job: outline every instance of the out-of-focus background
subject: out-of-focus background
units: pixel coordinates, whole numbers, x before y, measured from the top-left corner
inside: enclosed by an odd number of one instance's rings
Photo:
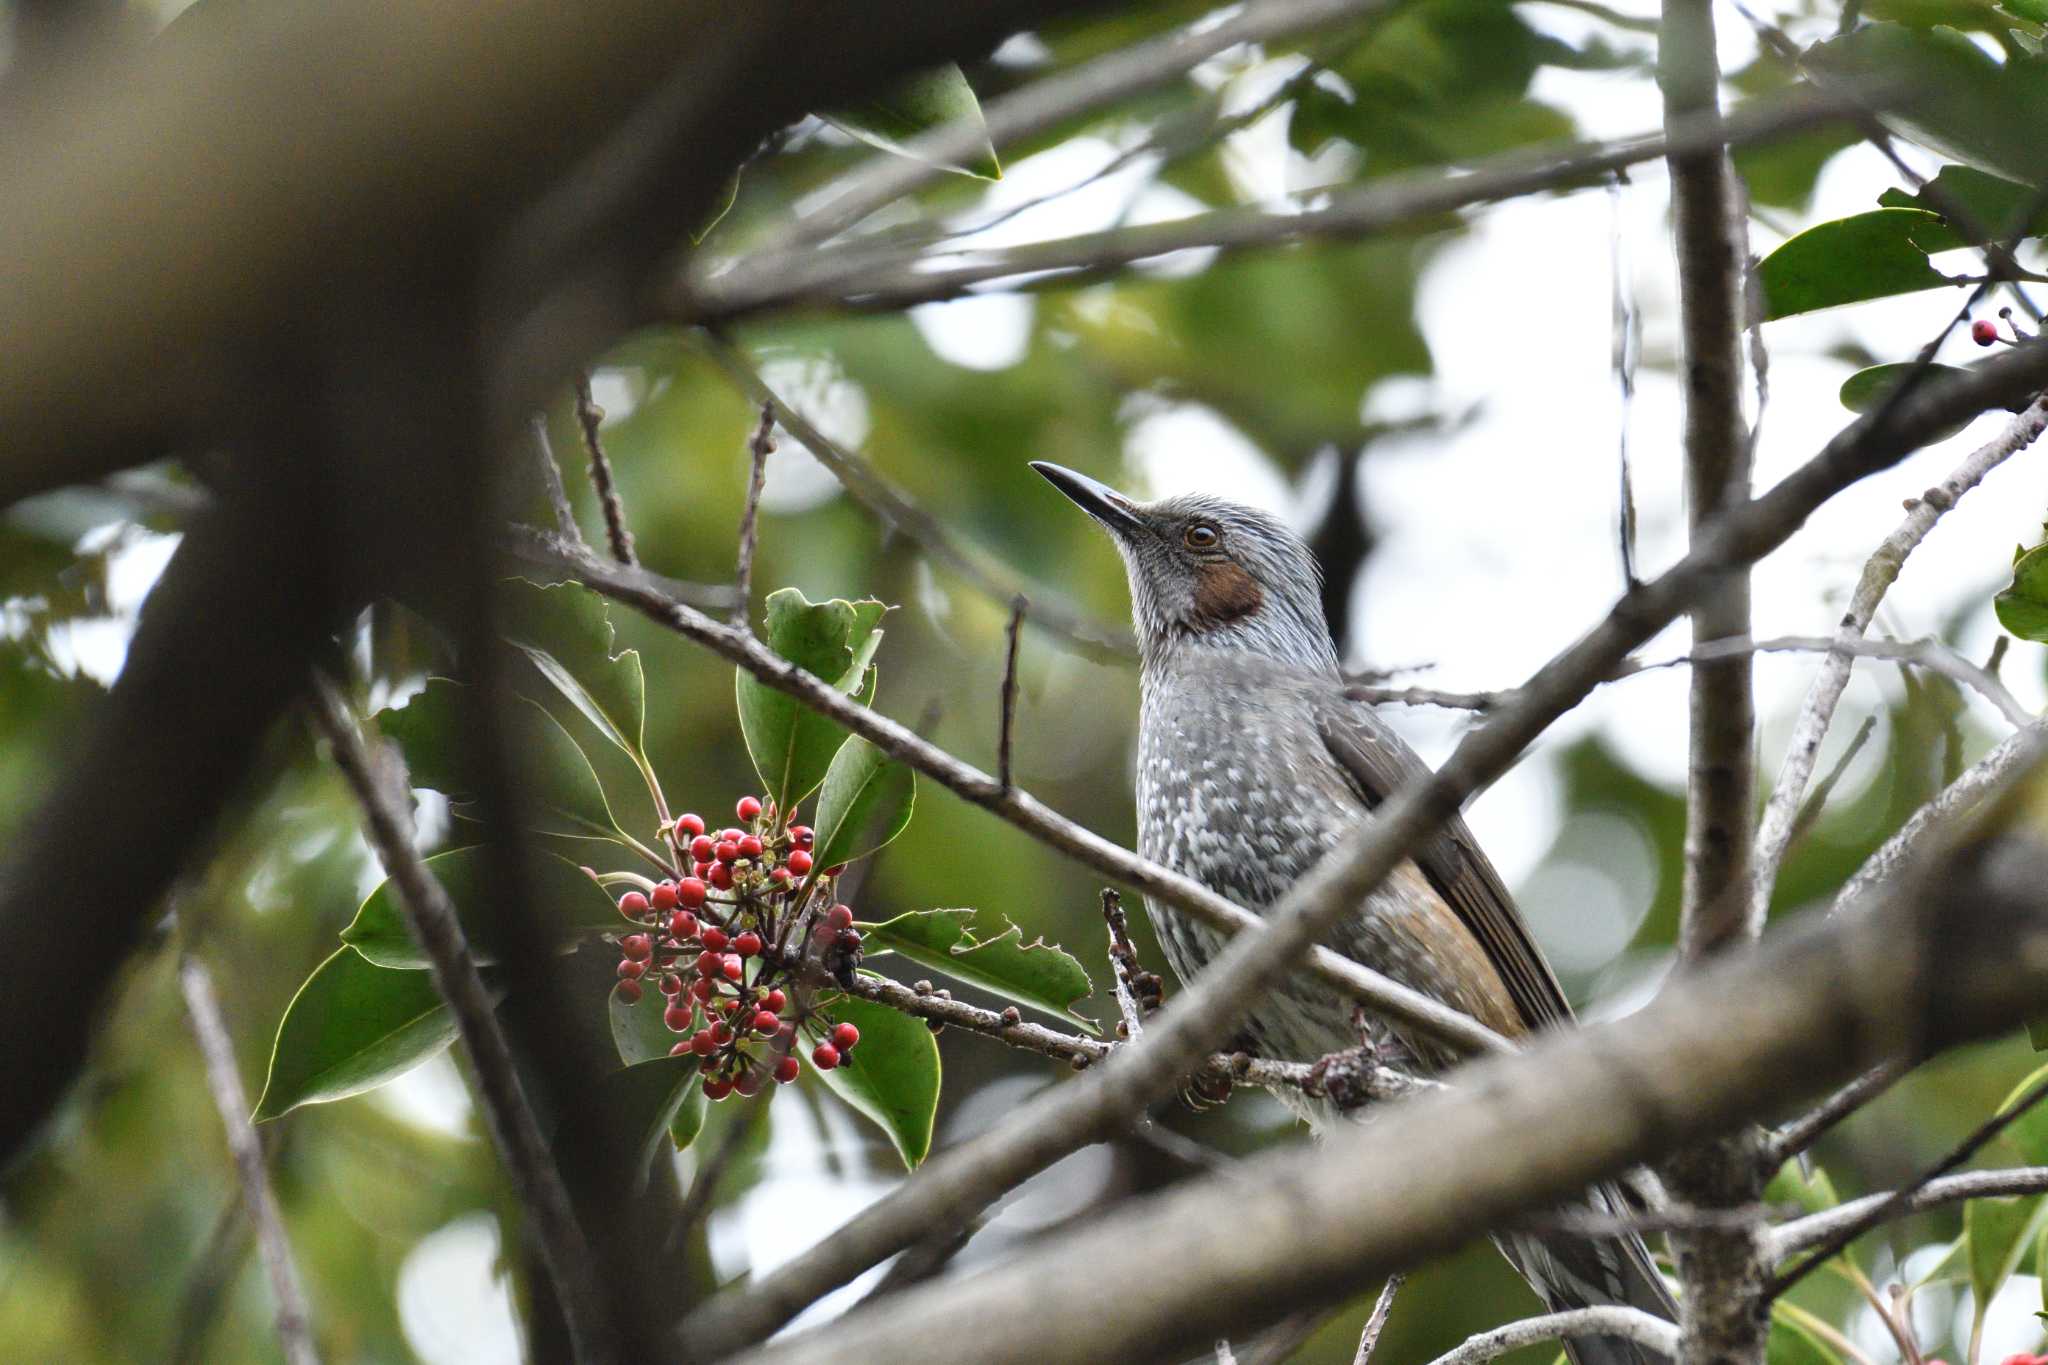
[[[1025,464],[1050,458],[1147,496],[1200,488],[1279,510],[1315,541],[1347,660],[1439,689],[1510,687],[1595,620],[1622,586],[1616,522],[1625,437],[1647,573],[1681,550],[1675,292],[1663,171],[1650,164],[1622,183],[1519,201],[1386,239],[1230,256],[1189,251],[1099,282],[962,299],[889,315],[761,317],[732,335],[772,389],[1041,594],[1121,623],[1126,589],[1110,546]],[[16,1361],[259,1360],[275,1357],[269,1302],[175,978],[174,939],[209,961],[252,1092],[286,1002],[378,878],[345,790],[299,731],[285,731],[209,869],[142,950],[81,940],[61,972],[120,972],[90,1070],[37,1153],[0,1183],[0,1356]],[[1657,127],[1653,8],[1638,0],[1409,0],[1372,24],[1204,62],[1183,82],[1010,151],[999,183],[951,178],[873,228],[937,213],[966,246],[1019,242],[1237,204],[1312,207],[1330,187],[1573,135],[1612,136]],[[452,1052],[368,1096],[300,1110],[263,1130],[322,1345],[336,1361],[484,1362],[517,1359],[507,1199]],[[1685,674],[1677,668],[1604,687],[1474,805],[1471,816],[1584,1014],[1612,1017],[1645,1000],[1669,965],[1680,879]],[[174,513],[152,498],[99,490],[51,494],[0,518],[0,840],[22,825],[108,681],[177,535]],[[878,524],[786,433],[767,464],[757,586],[891,601],[878,706],[978,765],[993,768],[1007,609]],[[692,336],[648,332],[598,360],[592,383],[638,546],[650,567],[685,580],[730,580],[755,410]],[[1861,663],[1820,766],[1825,773],[1867,719],[1874,728],[1786,865],[1778,914],[1816,906],[1904,816],[2005,731],[1998,714],[1944,680]],[[809,1081],[784,1094],[727,1182],[696,1259],[704,1288],[783,1263],[904,1177],[886,1139]],[[943,905],[989,908],[1074,951],[1104,983],[1097,879],[927,783],[908,833],[877,859],[859,894],[863,918]],[[1128,845],[1136,673],[1025,630],[1016,778],[1055,808]],[[1848,420],[1835,389],[1860,364],[1908,358],[1961,301],[1939,291],[1772,323],[1757,482],[1774,482]],[[1953,513],[1912,561],[1878,624],[1901,638],[1935,634],[1980,659],[1999,632],[1989,601],[2048,510],[2048,466],[2023,455]],[[963,1267],[1192,1170],[1180,1147],[1235,1153],[1304,1136],[1277,1104],[1248,1092],[1208,1113],[1170,1104],[1157,1119],[1175,1140],[1091,1147],[1024,1186],[962,1253]],[[1941,477],[1995,422],[1990,418],[1835,501],[1757,573],[1757,634],[1824,633],[1904,499]],[[1926,1068],[1824,1142],[1818,1155],[1843,1190],[1883,1187],[1943,1151],[2032,1066],[2018,1039],[1963,1051]],[[729,668],[621,613],[649,674],[648,742],[673,802],[717,815],[755,784],[734,720]],[[1802,226],[1871,207],[1898,171],[1831,130],[1743,155],[1760,254]],[[1399,1301],[1378,1358],[1407,1365],[1537,1305],[1488,1245],[1421,1269]],[[734,207],[699,250],[735,255],[872,152],[814,119],[745,169]],[[1066,1073],[957,1030],[945,1034],[940,1145],[972,1136]],[[1011,41],[966,73],[983,99],[1136,37],[1200,19],[1203,5],[1160,4]],[[380,610],[356,643],[380,700],[405,696],[442,656],[417,620]],[[1762,772],[1772,777],[1814,659],[1759,659]],[[1794,1297],[1878,1362],[1897,1348],[1845,1284],[1817,1275]],[[1989,1317],[1982,1357],[2041,1346],[2038,1280],[2016,1276]],[[1722,60],[1733,92],[1769,91],[1788,79],[1732,7],[1721,10]],[[1961,1359],[1968,1291],[1940,1284],[1920,1296],[1926,1349]],[[1902,1222],[1871,1268],[1941,1257],[1960,1214]],[[1437,759],[1470,721],[1457,711],[1389,708],[1390,720]],[[549,423],[586,530],[599,529],[565,393]],[[1349,1360],[1372,1285],[1298,1359]],[[1242,125],[1169,158],[1140,145],[1198,115]],[[1833,31],[1834,8],[1806,1],[1759,15],[1806,43]],[[2003,678],[2030,707],[2048,696],[2040,647],[2018,643]],[[676,1160],[686,1180],[736,1106],[713,1106],[710,1134]],[[169,24],[179,5],[134,3],[129,22]],[[107,792],[105,837],[121,838],[121,793]],[[841,1311],[872,1275],[807,1317]],[[1644,653],[1683,653],[1682,628]]]

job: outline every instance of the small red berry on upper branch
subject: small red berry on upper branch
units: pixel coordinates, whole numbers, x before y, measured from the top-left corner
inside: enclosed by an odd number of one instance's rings
[[[1988,347],[1994,344],[1998,338],[1996,325],[1988,320],[1974,321],[1971,327],[1971,337],[1979,346]]]
[[[849,1022],[841,1022],[833,1027],[830,1037],[831,1043],[842,1053],[851,1049],[859,1042],[860,1034],[856,1026]]]
[[[736,807],[736,814],[741,821],[752,821],[760,815],[762,810],[762,803],[755,797],[750,795],[740,798]]]
[[[621,912],[630,917],[637,917],[646,913],[650,907],[647,896],[636,890],[623,894],[618,903]]]

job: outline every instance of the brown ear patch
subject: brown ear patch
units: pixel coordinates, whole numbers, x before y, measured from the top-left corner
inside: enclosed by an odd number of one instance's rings
[[[1263,593],[1254,579],[1234,562],[1225,560],[1202,564],[1197,570],[1194,597],[1194,617],[1197,624],[1205,628],[1214,628],[1256,612],[1263,603]]]

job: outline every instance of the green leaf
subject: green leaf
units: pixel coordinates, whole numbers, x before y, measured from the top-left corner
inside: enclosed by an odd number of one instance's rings
[[[929,1152],[941,1078],[938,1044],[922,1020],[857,998],[842,996],[829,1003],[816,1030],[821,1035],[837,1022],[852,1022],[860,1032],[860,1041],[834,1070],[814,1072],[832,1092],[885,1131],[908,1168],[915,1169]]]
[[[877,628],[887,608],[874,599],[853,602],[837,599],[813,605],[797,589],[782,589],[770,595],[765,605],[764,640],[777,654],[866,704],[875,687],[870,664],[883,635]],[[737,673],[738,712],[743,736],[767,797],[786,813],[818,787],[846,733],[841,727],[742,670]]]
[[[701,1133],[705,1121],[708,1104],[701,1085],[686,1086],[682,1100],[670,1122],[668,1133],[672,1144],[678,1152],[687,1149]]]
[[[2031,1106],[2026,1113],[2011,1123],[2001,1135],[2003,1141],[2011,1145],[2027,1165],[2048,1165],[2048,1099]],[[2044,1066],[2023,1079],[1999,1106],[1998,1113],[2006,1112],[2037,1088],[2048,1083],[2048,1066]]]
[[[997,914],[977,924],[977,912],[970,909],[937,909],[907,913],[877,924],[861,925],[867,952],[896,952],[912,961],[1069,1022],[1079,1022],[1094,1033],[1094,1022],[1073,1012],[1072,1005],[1092,994],[1092,982],[1082,965],[1060,947],[1037,940],[1025,944],[1021,928]]]
[[[1771,1307],[1771,1322],[1766,1355],[1767,1365],[1841,1365],[1841,1358],[1822,1337],[1811,1329],[1804,1311],[1781,1301],[1774,1301]]]
[[[866,740],[854,735],[846,740],[832,760],[817,802],[815,863],[824,868],[871,854],[895,839],[909,823],[914,802],[915,776],[911,769],[891,760]]]
[[[1903,84],[1912,96],[1886,115],[1916,141],[1939,154],[2026,185],[2048,178],[2048,141],[2038,134],[2048,123],[2048,67],[2036,58],[2010,54],[2003,64],[1952,27],[1912,28],[1876,22],[1808,49],[1807,62],[1824,75],[1839,77],[1865,89],[1873,82]]]
[[[1928,253],[1962,245],[1957,235],[1938,215],[1917,209],[1885,208],[1817,225],[1787,240],[1762,261],[1757,270],[1768,320],[1850,303],[1945,286],[1952,281],[1929,264]]]
[[[628,1066],[668,1056],[681,1035],[668,1029],[663,1019],[668,1001],[657,988],[652,973],[644,982],[641,998],[636,1002],[628,1002],[615,986],[609,998],[608,1011],[611,1034],[622,1061]]]
[[[653,1164],[666,1143],[672,1143],[671,1131],[692,1092],[702,1094],[697,1082],[699,1058],[687,1052],[680,1056],[665,1056],[625,1067],[601,1077],[586,1100],[571,1109],[563,1124],[567,1126],[597,1122],[620,1124],[634,1142],[635,1164],[630,1176],[637,1188],[646,1182]]]
[[[2048,543],[2029,549],[2015,561],[2011,584],[1994,597],[1994,609],[2000,623],[2012,635],[2030,641],[2048,643]]]
[[[1875,411],[1881,406],[1891,389],[1913,371],[1925,369],[1931,373],[1919,383],[1936,382],[1943,375],[1961,375],[1967,372],[1957,367],[1933,364],[1922,366],[1912,362],[1898,362],[1867,367],[1849,376],[1839,389],[1839,399],[1846,409],[1861,414]],[[1946,439],[1964,430],[1972,419],[1965,419],[1946,425],[1929,438],[1930,442]]]
[[[612,839],[618,831],[601,786],[585,752],[552,715],[529,699],[519,698],[513,709],[514,745],[527,783],[536,832],[567,837]],[[444,793],[460,815],[473,802],[481,785],[475,775],[462,710],[468,703],[465,686],[448,679],[434,678],[402,708],[386,709],[374,717],[380,731],[399,745],[407,764],[412,785]]]
[[[1807,1213],[1817,1213],[1836,1206],[1840,1201],[1825,1170],[1815,1164],[1808,1169],[1803,1168],[1799,1158],[1795,1157],[1785,1162],[1767,1185],[1762,1197],[1764,1202],[1774,1204],[1794,1202]]]
[[[822,118],[861,140],[884,151],[915,157],[906,145],[926,131],[958,121],[968,121],[983,134],[974,156],[963,162],[929,162],[943,169],[985,180],[998,180],[1002,173],[995,151],[988,139],[981,109],[969,82],[956,64],[948,64],[910,77],[882,95],[845,110],[820,114]]]
[[[527,877],[527,891],[565,949],[603,930],[617,929],[627,924],[610,895],[589,875],[565,859],[545,852],[533,857]],[[489,897],[493,886],[491,859],[502,855],[485,847],[468,847],[426,858],[426,865],[443,886],[456,909],[473,954],[479,962],[495,961],[499,955],[498,922]],[[412,938],[395,885],[387,878],[366,899],[340,937],[372,963],[388,968],[425,969],[430,963]]]
[[[2048,210],[2039,209],[2033,189],[1968,166],[1947,164],[1920,192],[1910,194],[1896,186],[1881,193],[1877,202],[1886,207],[1917,209],[1941,214],[1962,241],[1972,245],[1994,240],[2007,242],[2017,235],[2038,236],[2048,232]],[[1943,206],[1953,206],[1967,222],[1948,219]],[[2037,216],[2023,224],[2022,216],[2032,206]]]
[[[445,1048],[456,1037],[456,1024],[426,973],[377,967],[349,947],[341,947],[325,960],[299,988],[279,1025],[264,1089],[253,1116],[257,1122],[275,1119],[301,1105],[329,1102],[365,1092],[397,1077]]]
[[[643,755],[645,688],[641,659],[635,649],[613,654],[614,633],[603,597],[579,584],[565,583],[543,586],[521,579],[509,579],[503,585],[507,635],[535,665],[542,675],[613,743],[637,760]]]
[[[2015,1272],[2036,1231],[2042,1210],[2042,1196],[1973,1199],[1964,1208],[1964,1237],[1968,1245],[1968,1269],[1975,1298],[1974,1313],[1980,1325],[1984,1314],[2000,1287]]]

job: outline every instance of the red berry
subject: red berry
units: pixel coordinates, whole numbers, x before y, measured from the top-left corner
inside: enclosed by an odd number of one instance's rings
[[[628,979],[620,981],[616,989],[620,999],[630,1005],[638,1002],[642,996],[642,986],[635,980]]]
[[[1971,325],[1971,338],[1980,346],[1987,347],[1993,345],[1998,338],[1996,325],[1988,320],[1978,320]]]
[[[711,865],[708,876],[712,886],[721,890],[726,890],[731,888],[733,884],[733,876],[731,866],[727,863],[722,862]]]
[[[644,963],[630,959],[622,959],[618,966],[617,974],[621,980],[637,980],[644,972],[646,968]]]
[[[623,938],[620,943],[621,950],[626,958],[642,961],[651,956],[652,946],[649,936],[645,934],[633,934]]]
[[[762,951],[763,943],[759,934],[751,930],[742,932],[735,937],[732,945],[735,951],[743,958],[757,955]]]
[[[744,965],[742,959],[735,955],[728,955],[724,958],[722,969],[726,980],[738,982],[744,974]]]
[[[781,1025],[778,1015],[771,1011],[764,1009],[756,1013],[753,1021],[755,1030],[764,1035],[773,1035]]]
[[[702,929],[701,938],[705,948],[712,953],[720,952],[728,946],[730,939],[724,931],[716,926],[707,926]]]
[[[838,877],[845,871],[846,863],[841,863],[829,866],[824,871],[824,875],[828,877]]]
[[[750,822],[760,815],[762,810],[762,803],[755,797],[750,795],[740,798],[736,807],[736,813],[739,819]]]
[[[671,1049],[669,1055],[674,1056],[683,1055],[691,1050],[691,1040],[684,1039],[676,1042]]]
[[[703,1092],[708,1100],[721,1101],[732,1093],[733,1086],[732,1082],[706,1078],[703,1084]]]
[[[693,864],[693,875],[700,880],[709,880],[711,870],[714,864],[708,861],[700,861]]]
[[[849,1022],[841,1022],[834,1026],[830,1035],[830,1041],[842,1053],[851,1049],[859,1042],[860,1034],[856,1026]]]
[[[720,864],[729,864],[735,861],[739,856],[739,845],[737,841],[722,840],[715,845],[715,857]]]
[[[715,993],[715,983],[707,977],[701,975],[691,982],[688,993],[696,1000],[708,1002]]]
[[[853,925],[855,917],[852,908],[844,904],[835,904],[828,912],[826,921],[835,931],[849,928]]]
[[[698,933],[699,925],[695,916],[686,910],[678,910],[670,917],[669,930],[671,937],[679,942],[695,938]]]
[[[686,813],[678,818],[675,823],[679,835],[688,836],[694,836],[703,834],[705,830],[705,825],[701,817],[693,813]]]
[[[821,921],[812,929],[812,940],[818,947],[828,947],[835,941],[837,931],[827,922]]]
[[[789,1084],[797,1079],[801,1070],[800,1060],[793,1056],[784,1056],[776,1064],[774,1074],[776,1081],[781,1084]]]
[[[714,853],[716,843],[710,836],[700,834],[692,839],[689,849],[692,858],[699,863],[711,861]]]
[[[777,867],[772,869],[769,875],[771,883],[779,889],[786,889],[792,881],[791,873],[787,867]]]
[[[800,825],[792,825],[789,831],[795,846],[801,849],[808,849],[812,847],[814,839],[814,832],[811,827]]]
[[[679,901],[683,906],[693,910],[702,906],[706,896],[706,885],[700,878],[692,877],[683,880],[678,887]]]
[[[680,977],[671,973],[663,976],[660,982],[660,990],[666,996],[673,997],[680,994],[683,988]]]
[[[745,832],[736,828],[729,828],[718,832],[717,839],[722,842],[737,842]]]
[[[649,902],[646,896],[638,891],[627,891],[618,902],[620,910],[629,917],[637,917],[649,910]]]
[[[738,842],[738,849],[740,856],[752,859],[758,859],[763,853],[764,845],[758,836],[749,834],[742,837]]]
[[[813,1064],[821,1071],[834,1069],[841,1062],[840,1053],[829,1043],[820,1043],[812,1053]]]
[[[678,903],[678,888],[674,882],[666,880],[656,885],[650,896],[650,901],[654,909],[661,911],[673,910]]]
[[[787,856],[786,863],[789,870],[794,874],[799,876],[808,874],[813,868],[813,859],[810,853],[802,849],[794,849]]]
[[[673,1032],[681,1033],[689,1030],[692,1019],[692,1009],[687,1005],[677,1002],[669,1005],[664,1012],[664,1024]]]
[[[719,953],[706,949],[695,958],[695,968],[702,978],[711,978],[718,976],[722,969],[722,958]]]
[[[709,1056],[718,1046],[709,1028],[697,1031],[689,1041],[691,1050],[699,1056]]]
[[[773,989],[768,992],[762,1000],[763,1007],[778,1014],[786,1007],[787,1000],[784,992],[779,989]]]
[[[758,1093],[762,1084],[762,1076],[758,1070],[749,1069],[743,1072],[735,1079],[734,1088],[742,1097],[750,1097]]]
[[[720,999],[717,1006],[720,1012],[728,1016],[736,1015],[742,1008],[742,1002],[736,997]]]
[[[721,1046],[731,1042],[734,1036],[733,1031],[725,1022],[714,1022],[707,1031],[716,1045]]]

